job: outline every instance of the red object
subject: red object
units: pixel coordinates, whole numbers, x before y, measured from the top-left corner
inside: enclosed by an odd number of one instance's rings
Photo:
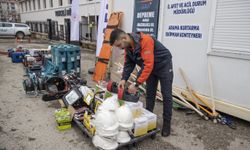
[[[124,89],[120,88],[118,88],[118,99],[120,100],[124,99],[123,98]]]
[[[112,86],[113,82],[111,81],[109,81],[107,85],[107,90],[111,92],[112,88]]]

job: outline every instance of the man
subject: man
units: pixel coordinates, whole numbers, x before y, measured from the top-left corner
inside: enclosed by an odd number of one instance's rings
[[[110,37],[110,44],[117,47],[121,49],[125,49],[125,60],[124,67],[121,80],[119,84],[120,87],[124,88],[125,82],[129,79],[130,75],[134,69],[135,65],[140,65],[141,69],[138,74],[136,82],[128,87],[128,91],[131,93],[136,93],[138,89],[139,85],[146,81],[147,86],[146,89],[146,109],[153,112],[154,107],[158,81],[160,81],[161,87],[161,91],[163,99],[163,121],[162,136],[166,137],[170,135],[170,130],[172,111],[172,85],[173,79],[172,60],[172,56],[169,50],[162,44],[157,40],[149,35],[142,33],[134,33],[128,34],[123,31],[119,29],[112,30]]]

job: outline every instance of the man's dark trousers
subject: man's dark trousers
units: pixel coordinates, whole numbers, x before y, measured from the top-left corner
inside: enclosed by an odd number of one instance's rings
[[[165,123],[166,121],[170,123],[172,115],[172,90],[173,76],[173,72],[172,61],[169,61],[167,64],[160,68],[157,68],[157,70],[153,70],[146,82],[147,85],[146,90],[146,109],[152,112],[153,112],[155,104],[155,100],[158,83],[158,81],[160,81],[162,97],[163,99],[163,119]]]

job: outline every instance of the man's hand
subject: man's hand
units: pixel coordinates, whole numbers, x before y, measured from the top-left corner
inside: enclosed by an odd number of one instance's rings
[[[128,92],[132,94],[136,94],[136,93],[138,90],[137,86],[136,88],[134,84],[130,84],[130,86],[128,88]]]
[[[119,83],[118,87],[119,85],[119,89],[120,88],[124,89],[126,81],[125,80],[121,80]]]

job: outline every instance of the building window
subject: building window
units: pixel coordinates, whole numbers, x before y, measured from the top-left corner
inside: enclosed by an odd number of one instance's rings
[[[72,0],[68,0],[68,4],[72,4]]]
[[[27,2],[25,2],[25,10],[27,13],[28,5],[27,7]]]
[[[245,4],[238,0],[230,1],[217,0],[216,12],[215,16],[215,20],[212,39],[212,50],[210,54],[227,56],[241,59],[241,58],[245,59],[247,57],[243,57],[249,55],[249,60],[250,58],[250,39],[249,24],[250,26],[249,11],[250,1],[246,1]],[[249,7],[244,7],[247,6]]]
[[[42,23],[40,23],[40,32],[43,33],[43,30]]]
[[[31,31],[34,31],[34,23],[32,23],[34,22],[30,23]]]
[[[45,33],[48,33],[48,25],[49,24],[45,23],[44,30]]]
[[[63,6],[63,1],[61,0],[59,0],[59,6]]]
[[[64,40],[64,25],[60,25],[59,38],[62,40]]]
[[[46,0],[43,0],[44,6],[45,9],[46,7]]]
[[[29,11],[31,11],[31,1],[29,0]]]
[[[33,0],[33,10],[36,10],[35,0]]]
[[[41,8],[40,0],[38,0],[38,9],[42,9]]]
[[[21,7],[21,11],[23,12],[24,11],[23,6],[23,2],[20,3]]]
[[[15,4],[13,3],[11,3],[11,9],[13,10],[14,9],[15,11]]]
[[[36,32],[40,31],[38,29],[38,24],[39,23],[35,22],[35,27],[34,28],[35,32]]]
[[[53,7],[53,0],[50,0],[50,7]]]
[[[9,3],[7,1],[7,10],[9,10]]]

